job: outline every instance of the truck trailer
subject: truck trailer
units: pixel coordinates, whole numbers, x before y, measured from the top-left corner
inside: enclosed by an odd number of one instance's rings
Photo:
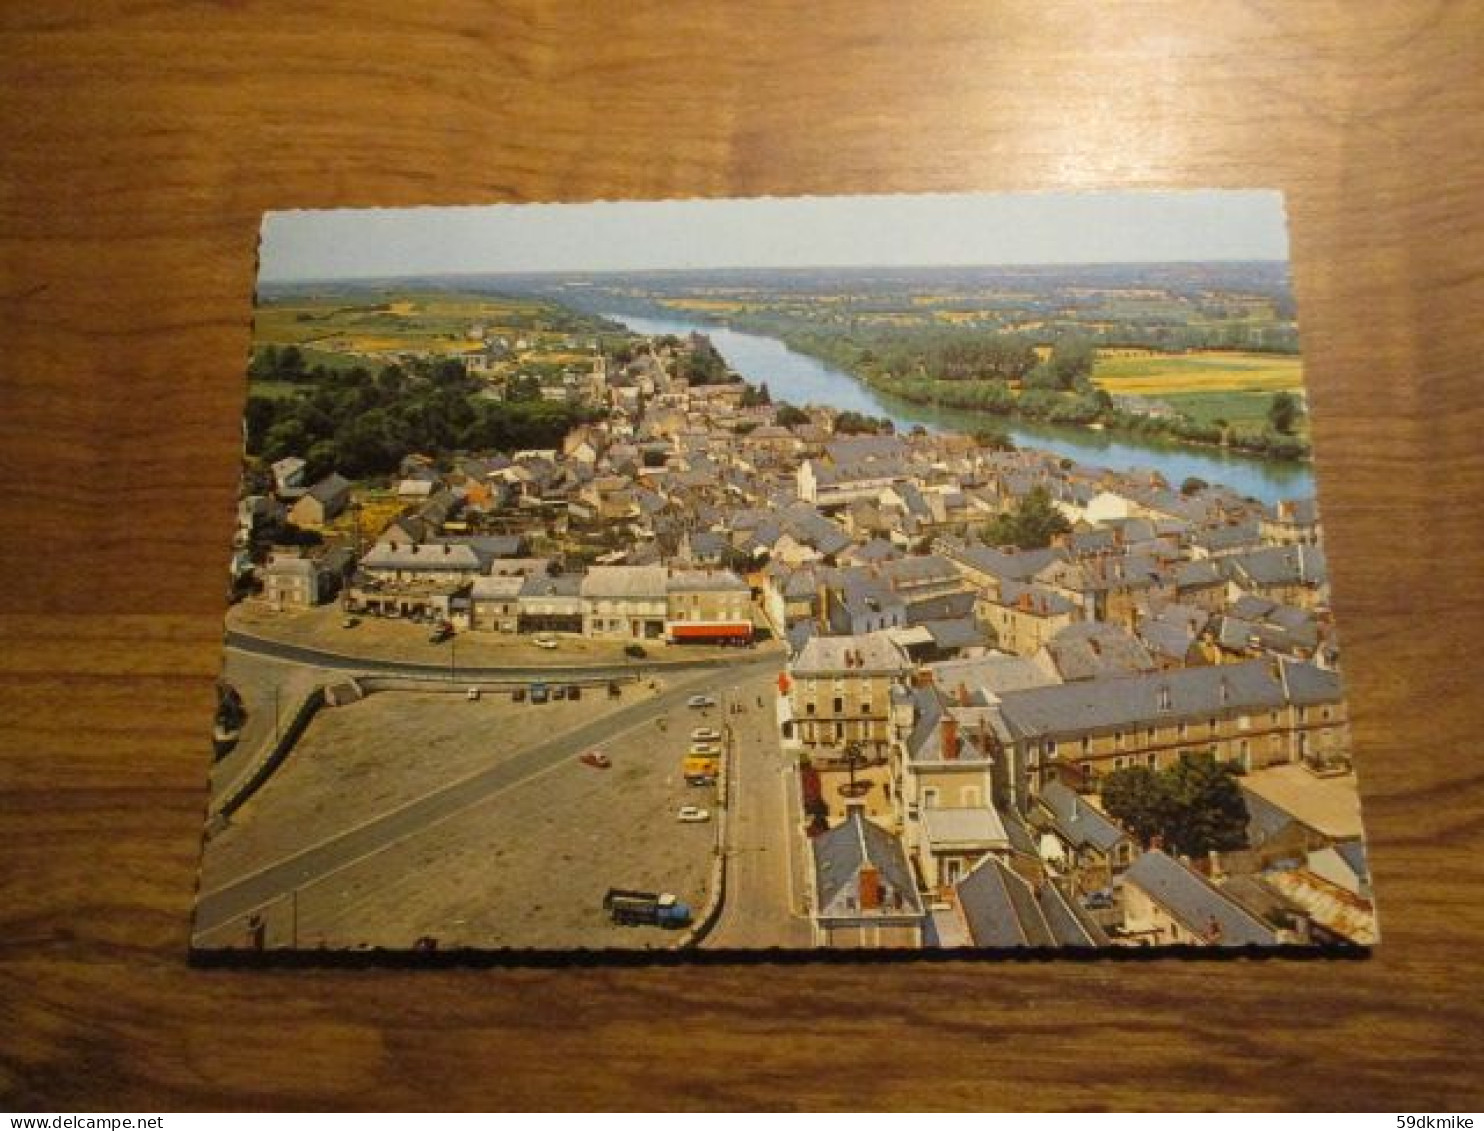
[[[611,888],[604,897],[603,906],[615,924],[627,926],[640,925],[652,925],[672,929],[684,927],[691,922],[691,910],[671,893],[657,893]]]

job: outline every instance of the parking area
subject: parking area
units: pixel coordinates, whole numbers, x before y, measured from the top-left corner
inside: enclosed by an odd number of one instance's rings
[[[382,692],[348,705],[322,710],[276,774],[208,844],[203,863],[203,888],[208,890],[281,859],[408,802],[511,757],[534,743],[551,739],[621,708],[650,699],[657,693],[644,683],[625,683],[616,701],[600,688],[585,688],[580,701],[514,702],[508,694],[486,694],[472,702],[461,693]]]
[[[615,927],[602,908],[609,887],[671,892],[699,912],[709,898],[718,817],[713,787],[685,785],[683,767],[691,727],[719,724],[718,713],[673,707],[668,716],[652,714],[601,741],[606,769],[583,763],[581,743],[547,770],[277,900],[264,910],[267,945],[307,948],[406,947],[431,937],[442,947],[521,948],[674,947],[679,933],[652,927]],[[208,884],[225,882],[429,790],[593,719],[605,699],[537,706],[389,692],[321,714],[283,772],[241,813],[241,820],[207,846]],[[237,921],[197,941],[205,945],[244,945],[244,924]],[[707,810],[706,820],[681,821],[686,806]]]

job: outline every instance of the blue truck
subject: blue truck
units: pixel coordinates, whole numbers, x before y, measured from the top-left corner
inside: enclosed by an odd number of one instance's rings
[[[671,894],[610,888],[604,897],[603,906],[615,924],[625,926],[651,925],[669,929],[678,929],[688,925],[692,918],[690,908]]]

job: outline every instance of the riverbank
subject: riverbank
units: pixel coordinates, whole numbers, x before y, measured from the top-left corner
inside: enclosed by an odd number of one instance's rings
[[[965,387],[968,382],[942,381],[903,382],[884,377],[856,373],[855,378],[875,390],[914,404],[946,407],[977,414],[986,421],[1013,420],[1057,425],[1136,438],[1154,438],[1182,446],[1233,452],[1271,460],[1308,464],[1313,456],[1309,447],[1303,440],[1283,436],[1260,443],[1233,436],[1235,429],[1203,425],[1186,417],[1164,418],[1112,409],[1099,409],[1091,416],[1080,411],[1076,394],[1060,394],[1061,402],[1052,405],[1049,414],[1024,412],[1015,393],[1006,391],[1009,402],[997,400],[993,381]],[[1184,420],[1196,434],[1181,433],[1180,428]],[[1291,446],[1275,452],[1275,440]],[[1056,409],[1064,404],[1068,412],[1058,416]],[[919,388],[920,383],[934,388]]]
[[[1035,390],[1016,392],[1005,381],[889,377],[861,364],[853,364],[821,348],[813,336],[784,335],[781,339],[789,349],[840,370],[878,392],[912,404],[947,408],[974,413],[986,421],[1015,420],[1111,433],[1131,438],[1153,438],[1174,444],[1239,453],[1261,459],[1306,464],[1311,458],[1311,447],[1302,438],[1265,431],[1257,433],[1200,421],[1186,414],[1163,416],[1127,411],[1114,407],[1111,397],[1100,389],[1093,392]]]

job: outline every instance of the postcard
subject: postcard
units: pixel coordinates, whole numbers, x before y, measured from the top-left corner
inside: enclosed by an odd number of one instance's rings
[[[1281,195],[1260,190],[775,198],[270,213],[264,220],[243,425],[244,453],[193,943],[194,954],[925,951],[1073,954],[1212,948],[1366,948],[1378,940],[1310,446],[1310,419]]]

